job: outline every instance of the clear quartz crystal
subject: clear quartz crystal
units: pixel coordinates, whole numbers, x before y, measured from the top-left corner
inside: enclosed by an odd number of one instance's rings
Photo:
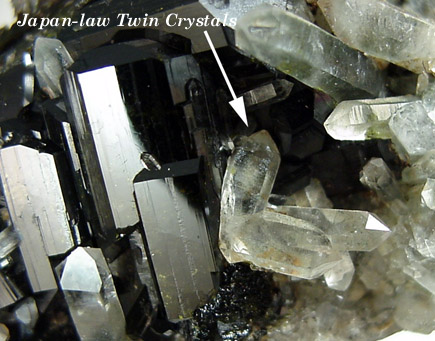
[[[372,61],[359,52],[348,47],[335,37],[308,21],[296,15],[276,7],[266,5],[262,5],[249,12],[239,20],[236,29],[236,44],[243,52],[288,74],[311,87],[326,93],[337,100],[360,98],[366,98],[378,96],[384,92],[383,74],[379,71]]]
[[[125,321],[123,313],[109,268],[101,250],[94,248],[87,248],[79,247],[72,252],[56,269],[60,279],[60,284],[63,290],[64,295],[77,332],[81,340],[125,340]]]
[[[259,212],[265,208],[273,186],[280,162],[280,155],[277,147],[267,131],[263,130],[254,134],[249,137],[242,137],[237,143],[234,151],[229,159],[224,179],[224,185],[222,189],[222,201],[221,220],[226,221],[227,217],[238,215],[253,214]]]
[[[339,263],[330,270],[326,271],[324,275],[325,281],[329,288],[340,291],[344,291],[348,289],[352,281],[355,270],[352,260],[348,252],[342,254],[342,258]]]
[[[365,140],[373,138],[381,138],[386,139],[391,138],[391,133],[388,127],[388,122],[395,111],[399,108],[408,104],[409,102],[418,99],[415,97],[407,96],[382,98],[371,100],[360,100],[344,101],[338,104],[332,113],[325,122],[324,126],[329,135],[335,139],[340,140]]]
[[[375,191],[379,195],[387,200],[394,200],[400,198],[401,194],[399,186],[391,171],[388,167],[386,163],[380,158],[372,158],[364,167],[360,175],[360,179],[361,183],[365,185],[369,188]]]
[[[373,138],[384,139],[392,139],[401,158],[414,160],[435,148],[435,139],[431,138],[435,135],[435,122],[431,116],[435,107],[432,97],[435,93],[431,86],[423,95],[423,100],[410,96],[388,98],[365,101],[345,101],[339,104],[324,123],[324,127],[330,136],[338,140],[368,140]]]
[[[373,214],[362,211],[338,210],[322,208],[265,205],[270,195],[279,162],[279,154],[272,139],[264,130],[247,138],[242,138],[230,158],[224,179],[221,206],[220,249],[227,260],[231,263],[246,261],[258,267],[301,278],[316,278],[333,269],[328,275],[332,287],[343,288],[349,285],[353,271],[346,256],[347,251],[371,251],[381,244],[390,234],[389,228]],[[300,202],[306,205],[330,205],[319,183],[314,182],[302,192],[296,194],[283,202]]]
[[[422,200],[426,206],[430,209],[435,211],[435,179],[429,178],[426,182],[423,188],[421,196],[422,196]]]
[[[389,122],[389,126],[394,137],[400,145],[411,158],[420,157],[430,150],[435,149],[435,123],[429,116],[427,111],[421,102],[417,101],[401,107],[395,111]]]
[[[72,65],[73,61],[68,51],[60,40],[50,38],[40,37],[36,39],[34,46],[34,60],[37,78],[40,87],[52,98],[58,97],[61,93],[60,79],[66,68]]]
[[[421,184],[425,182],[427,178],[435,178],[435,150],[429,150],[415,162],[410,166],[404,169],[402,173],[402,178],[405,183],[410,184]]]
[[[424,70],[434,72],[435,50],[435,24],[430,21],[423,20],[384,1],[372,0],[319,0],[318,4],[337,37],[350,46],[359,50],[371,56],[391,62],[415,72],[420,73]]]

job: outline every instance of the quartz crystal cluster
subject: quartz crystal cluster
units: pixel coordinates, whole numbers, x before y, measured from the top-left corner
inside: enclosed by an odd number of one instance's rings
[[[27,12],[37,17],[71,18],[71,26],[31,30],[16,25],[0,31],[0,340],[378,340],[402,330],[428,334],[435,330],[435,20],[432,0],[196,0],[182,1],[29,0],[12,2],[18,18]],[[248,120],[246,126],[228,105],[235,93],[243,98]],[[130,24],[158,18],[159,26],[116,26],[118,13],[129,13]],[[83,18],[94,19],[108,17],[110,25],[79,25]],[[203,32],[207,30],[218,52],[211,51]],[[178,18],[180,25],[168,25],[166,21]],[[218,64],[214,52],[220,56],[223,65]]]
[[[365,211],[336,210],[329,208],[331,204],[326,197],[320,184],[315,181],[304,189],[306,198],[305,203],[297,199],[304,194],[296,193],[291,197],[278,196],[272,198],[277,204],[268,204],[280,160],[278,149],[269,134],[264,130],[247,137],[242,138],[237,144],[229,160],[222,191],[220,237],[220,248],[227,260],[231,262],[247,261],[258,267],[272,270],[284,274],[300,278],[311,279],[324,275],[329,287],[339,290],[346,290],[352,279],[354,267],[348,251],[372,251],[390,236],[390,229],[374,215]]]

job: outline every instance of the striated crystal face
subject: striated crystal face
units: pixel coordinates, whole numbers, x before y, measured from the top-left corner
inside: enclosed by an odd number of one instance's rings
[[[329,135],[335,139],[340,140],[353,140],[357,141],[378,138],[386,139],[391,138],[391,133],[388,127],[388,123],[395,111],[413,101],[415,97],[409,96],[394,97],[371,100],[364,100],[344,101],[338,104],[332,113],[325,122],[324,126]]]
[[[239,20],[236,29],[236,44],[243,52],[252,56],[267,64],[276,68],[306,84],[327,94],[338,100],[379,96],[384,91],[383,76],[370,59],[345,45],[340,40],[308,21],[296,15],[272,6],[262,5],[249,12]]]
[[[415,72],[420,73],[425,69],[433,72],[432,65],[435,59],[435,24],[431,21],[423,20],[384,1],[370,0],[319,0],[318,3],[329,24],[337,37],[347,44],[371,56],[385,60],[401,66]]]

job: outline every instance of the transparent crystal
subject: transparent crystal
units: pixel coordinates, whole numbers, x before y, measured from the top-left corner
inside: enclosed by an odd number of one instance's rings
[[[427,178],[435,178],[435,150],[430,150],[427,152],[415,162],[410,166],[404,169],[402,173],[402,178],[405,183],[412,184],[421,184],[425,182]]]
[[[86,248],[80,247],[75,250],[56,268],[67,304],[77,332],[82,340],[125,340],[125,321],[123,313],[109,268],[101,250],[94,248]]]
[[[280,162],[280,154],[274,142],[267,131],[263,130],[254,134],[249,137],[241,137],[228,161],[227,168],[223,182],[222,195],[222,200],[221,221],[225,222],[227,218],[234,215],[251,214],[259,212],[265,208],[273,186]]]
[[[318,4],[337,37],[350,46],[359,50],[371,56],[385,60],[401,66],[414,72],[420,73],[424,70],[435,72],[432,64],[435,60],[435,26],[433,22],[423,20],[408,13],[384,1],[372,0],[319,0]]]
[[[435,179],[428,178],[423,188],[421,196],[424,203],[430,209],[435,211]]]
[[[87,292],[92,293],[99,293],[102,285],[102,281],[99,274],[95,260],[82,248],[76,248],[67,259],[62,275],[60,283],[63,290]]]
[[[302,189],[293,194],[289,196],[276,195],[272,194],[270,197],[269,202],[274,205],[293,206],[306,207],[329,208],[333,207],[332,203],[327,196],[319,180],[315,179],[311,179],[310,184]]]
[[[399,186],[391,171],[388,167],[386,163],[380,158],[372,158],[364,167],[360,175],[360,181],[365,185],[374,191],[383,198],[387,200],[392,200],[400,198],[401,194]]]
[[[394,314],[394,321],[402,328],[406,330],[427,334],[435,329],[435,296],[431,295],[428,291],[422,288],[417,288],[414,286],[408,286],[399,293],[396,299],[396,308]]]
[[[36,74],[39,85],[51,98],[57,98],[61,93],[60,79],[63,74],[65,69],[72,65],[73,61],[69,53],[61,41],[56,39],[41,37],[36,39],[34,46],[34,61],[36,70]]]
[[[327,271],[324,275],[325,281],[329,288],[340,291],[344,291],[348,289],[352,281],[355,270],[352,260],[348,252],[342,254],[342,258],[332,269]]]
[[[335,37],[308,21],[296,15],[281,9],[267,5],[261,5],[249,12],[239,20],[235,29],[236,33],[236,44],[243,52],[288,74],[311,87],[326,93],[337,100],[360,98],[366,98],[381,95],[384,91],[384,85],[383,76],[371,60],[367,58],[362,54],[348,47]]]
[[[430,150],[435,149],[435,123],[429,116],[421,101],[417,101],[398,108],[392,116],[389,122],[389,126],[395,139],[403,148],[408,155],[413,158],[423,155]]]
[[[344,101],[338,104],[334,110],[324,123],[324,127],[330,136],[337,140],[365,140],[375,138],[381,138],[386,139],[391,138],[391,133],[388,127],[388,121],[396,110],[417,98],[410,96],[403,96],[401,97],[380,98],[372,100],[362,100]]]

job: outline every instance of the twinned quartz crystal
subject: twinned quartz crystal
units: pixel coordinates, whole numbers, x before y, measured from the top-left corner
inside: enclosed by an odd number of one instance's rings
[[[344,99],[365,98],[380,96],[384,91],[383,76],[372,61],[359,52],[348,47],[338,39],[310,22],[290,12],[268,5],[261,5],[250,11],[238,21],[236,28],[236,45],[244,52],[273,67],[288,74],[311,87],[322,91],[339,101]]]
[[[371,0],[319,0],[318,4],[337,37],[347,44],[371,56],[385,60],[401,66],[414,72],[420,73],[425,71],[435,72],[435,25],[433,21],[421,19],[394,6],[385,1]]]
[[[232,263],[246,261],[258,267],[297,277],[310,279],[325,275],[331,287],[343,290],[348,286],[352,278],[353,266],[347,251],[371,251],[380,245],[390,234],[388,227],[374,215],[368,212],[322,208],[273,205],[266,206],[277,171],[280,157],[273,140],[266,132],[262,131],[249,137],[242,137],[229,160],[223,184],[221,208],[220,248],[227,260]],[[272,197],[272,201],[288,203],[305,201],[307,207],[319,203],[323,206],[330,206],[320,186],[314,182],[304,192],[288,198],[278,196]],[[263,161],[258,168],[258,160]]]

